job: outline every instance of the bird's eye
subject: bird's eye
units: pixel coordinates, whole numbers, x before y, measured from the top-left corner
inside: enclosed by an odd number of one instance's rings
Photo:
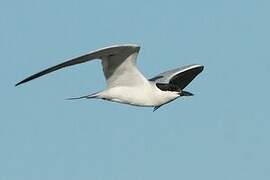
[[[168,90],[171,91],[178,91],[178,89],[179,89],[176,85],[172,84],[170,85]]]

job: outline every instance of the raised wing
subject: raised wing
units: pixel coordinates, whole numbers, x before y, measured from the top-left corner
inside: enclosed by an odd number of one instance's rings
[[[203,71],[204,66],[197,64],[191,64],[193,65],[189,65],[178,68],[164,72],[150,79],[149,80],[149,81],[153,81],[157,84],[170,84],[176,86],[175,88],[183,90],[199,73]]]
[[[91,52],[88,54],[72,59],[44,70],[28,77],[16,84],[15,86],[22,84],[47,74],[66,67],[87,62],[96,59],[101,59],[105,76],[108,84],[108,86],[118,85],[123,78],[122,76],[129,76],[133,77],[137,74],[140,79],[136,79],[137,81],[142,80],[144,81],[144,77],[139,71],[136,66],[136,58],[139,51],[140,47],[135,45],[118,45],[104,48]],[[130,74],[129,71],[127,71],[130,70]],[[128,78],[130,77],[125,77]]]
[[[139,86],[149,82],[148,81],[141,73],[138,69],[136,65],[136,61],[139,51],[139,47],[135,46],[137,47],[127,48],[126,48],[121,51],[121,53],[117,53],[113,55],[101,57],[102,61],[103,70],[107,83],[108,88],[114,87],[117,86]]]

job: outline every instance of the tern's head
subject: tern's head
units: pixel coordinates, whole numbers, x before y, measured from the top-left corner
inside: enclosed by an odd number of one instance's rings
[[[163,104],[171,101],[176,99],[181,96],[179,93],[180,92],[172,91],[159,91],[159,93],[157,97],[158,100],[159,98],[159,101],[163,101],[159,103],[162,104]]]
[[[182,90],[180,87],[174,84],[170,83],[169,84],[157,83],[156,86],[161,90],[169,93],[170,94],[176,95],[179,96],[193,96],[193,94],[187,91]]]
[[[171,83],[167,84],[159,83],[155,83],[156,87],[160,90],[161,96],[168,100],[169,101],[170,101],[182,96],[193,96],[193,94],[187,91],[182,90],[176,85]]]
[[[182,96],[193,96],[194,94],[193,93],[186,91],[181,90],[177,91],[165,91],[166,93],[167,94],[172,97],[176,97],[175,98]]]

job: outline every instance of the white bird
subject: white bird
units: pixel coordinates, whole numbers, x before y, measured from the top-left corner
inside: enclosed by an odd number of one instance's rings
[[[147,80],[139,70],[136,65],[136,61],[140,48],[138,45],[126,44],[124,45],[118,45],[102,48],[85,55],[78,57],[52,67],[46,69],[40,72],[26,78],[15,85],[16,86],[62,68],[82,63],[96,59],[101,59],[103,70],[107,84],[107,88],[102,91],[92,94],[76,98],[68,98],[71,99],[79,99],[84,98],[88,99],[93,98],[100,99],[137,106],[150,107],[154,107],[154,111],[163,105],[172,101],[181,96],[191,96],[194,94],[183,90],[199,73],[203,70],[204,66],[198,64],[194,64],[167,71]]]

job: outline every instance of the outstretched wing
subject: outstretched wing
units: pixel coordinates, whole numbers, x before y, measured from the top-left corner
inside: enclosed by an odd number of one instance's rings
[[[168,84],[176,86],[175,88],[178,88],[182,90],[203,70],[204,66],[197,64],[191,64],[193,65],[189,65],[178,68],[164,72],[150,79],[149,80],[149,81],[153,81],[157,84]]]
[[[130,79],[129,84],[133,81],[133,83],[138,83],[146,80],[142,74],[138,71],[136,64],[136,58],[138,54],[140,47],[135,45],[115,45],[117,46],[112,46],[104,48],[91,52],[88,54],[72,59],[44,70],[28,77],[16,84],[15,86],[22,84],[42,76],[60,69],[70,66],[87,62],[96,59],[102,59],[103,70],[109,87],[125,84],[124,79]]]
[[[136,60],[140,49],[138,46],[131,46],[133,47],[123,48],[119,53],[115,53],[108,56],[104,56],[101,58],[102,60],[103,71],[106,79],[108,88],[114,87],[117,86],[139,86],[149,82],[148,81],[141,73],[138,69],[136,64]]]

